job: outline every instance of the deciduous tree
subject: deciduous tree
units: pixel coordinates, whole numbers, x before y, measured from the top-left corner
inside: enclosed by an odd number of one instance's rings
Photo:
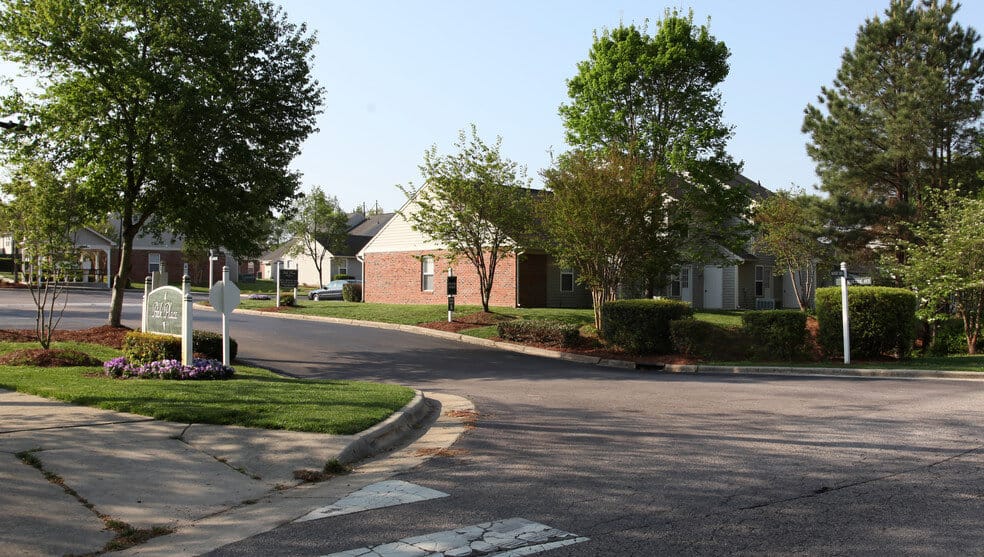
[[[35,336],[43,348],[48,350],[54,332],[60,321],[67,303],[66,278],[78,265],[78,256],[73,236],[90,216],[84,199],[76,184],[66,181],[51,164],[41,161],[32,161],[17,168],[10,180],[1,185],[0,190],[12,199],[0,209],[4,223],[3,227],[21,247],[23,259],[26,267],[24,277],[36,308]]]
[[[249,255],[260,251],[262,225],[272,211],[286,209],[297,188],[298,176],[288,168],[304,139],[313,131],[323,92],[310,75],[310,55],[314,40],[303,27],[289,23],[282,11],[264,0],[4,0],[0,6],[0,56],[19,64],[36,77],[36,88],[4,97],[0,113],[21,115],[27,128],[17,133],[3,133],[2,158],[8,163],[38,157],[66,167],[102,210],[117,214],[122,226],[121,256],[114,283],[109,323],[119,326],[124,289],[129,280],[133,238],[152,222],[201,245],[221,245],[238,254]]]
[[[424,161],[420,168],[424,181],[420,189],[411,185],[402,188],[419,209],[403,213],[414,229],[446,247],[452,260],[463,256],[474,268],[479,280],[481,301],[484,311],[489,312],[489,299],[494,283],[497,264],[502,258],[512,256],[526,232],[532,215],[532,197],[525,169],[501,154],[501,137],[492,145],[488,145],[479,137],[476,127],[472,124],[469,138],[462,129],[455,145],[456,153],[439,156],[436,145],[425,152]]]
[[[345,248],[347,236],[347,215],[340,207],[336,198],[327,196],[320,187],[314,187],[310,193],[299,198],[286,224],[286,230],[290,234],[293,244],[289,251],[291,255],[303,254],[311,258],[317,271],[320,285],[324,286],[323,273],[324,259],[328,253],[340,254]]]
[[[657,192],[664,193],[670,206],[665,214],[677,236],[672,250],[649,249],[651,259],[634,270],[643,269],[651,283],[684,261],[713,261],[721,258],[717,245],[739,252],[749,237],[741,219],[749,205],[746,190],[732,181],[741,168],[725,151],[733,129],[723,122],[719,86],[729,73],[729,48],[710,34],[709,25],[695,25],[692,16],[668,10],[651,36],[645,27],[621,26],[595,35],[588,59],[578,64],[578,73],[567,82],[571,102],[560,107],[569,145],[579,149],[594,150],[605,149],[630,150],[634,160],[645,162],[645,173]]]
[[[600,151],[576,150],[562,156],[555,166],[543,171],[546,186],[552,194],[543,198],[539,205],[539,215],[550,239],[549,249],[560,265],[576,269],[579,282],[591,290],[596,327],[601,330],[601,307],[604,302],[614,300],[619,285],[634,268],[645,261],[653,246],[669,244],[674,236],[669,229],[664,191],[660,191],[660,168],[640,157],[611,147]]]
[[[800,310],[805,311],[812,307],[817,285],[817,265],[829,258],[830,246],[823,236],[826,225],[820,206],[823,202],[818,198],[801,192],[789,192],[780,190],[774,195],[762,200],[755,206],[753,216],[758,231],[752,243],[757,252],[774,256],[776,261],[775,271],[777,275],[789,274]]]
[[[980,233],[984,221],[984,198],[962,198],[954,192],[947,192],[930,201],[937,218],[914,226],[914,231],[921,239],[920,245],[910,245],[906,264],[898,268],[908,283],[916,289],[923,303],[920,313],[931,320],[941,315],[941,310],[952,310],[963,321],[969,354],[975,354],[984,316],[984,236]]]

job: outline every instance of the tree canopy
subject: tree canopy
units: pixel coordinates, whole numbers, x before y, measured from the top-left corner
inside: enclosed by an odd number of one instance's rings
[[[762,200],[755,206],[753,217],[758,231],[752,243],[757,252],[774,256],[776,261],[775,273],[789,275],[800,309],[804,311],[812,307],[817,285],[817,266],[829,259],[831,248],[824,238],[826,223],[821,199],[800,192],[791,192],[779,190],[772,196]]]
[[[324,92],[310,75],[309,60],[314,41],[304,27],[289,23],[280,9],[263,0],[98,0],[4,0],[0,12],[0,56],[21,65],[35,77],[38,93],[15,91],[2,99],[2,113],[22,115],[26,128],[16,133],[3,133],[2,158],[9,163],[29,158],[49,161],[61,174],[79,182],[99,209],[118,214],[122,229],[121,261],[116,274],[109,322],[119,325],[123,289],[129,280],[131,243],[140,230],[153,223],[201,245],[221,245],[238,254],[255,254],[261,250],[263,224],[273,210],[285,209],[295,194],[299,177],[287,167],[313,130]]]
[[[954,2],[893,0],[883,16],[869,19],[859,28],[854,48],[845,51],[832,87],[822,87],[817,106],[806,106],[803,131],[811,136],[807,151],[816,162],[822,189],[829,192],[839,215],[833,234],[839,244],[852,247],[855,252],[867,252],[870,260],[881,252],[900,262],[905,260],[904,242],[917,241],[911,225],[933,219],[931,199],[936,191],[955,189],[967,194],[979,191],[983,182],[977,173],[983,166],[978,147],[983,137],[980,123],[984,102],[984,52],[976,46],[980,36],[971,28],[964,28],[954,20],[959,7]]]
[[[470,137],[462,130],[455,145],[456,153],[439,156],[436,145],[427,150],[420,168],[424,181],[420,189],[410,185],[403,190],[415,203],[418,210],[402,213],[414,229],[445,246],[451,259],[463,257],[475,268],[479,281],[481,300],[484,311],[489,311],[489,300],[499,260],[513,254],[528,229],[532,212],[532,200],[525,169],[501,154],[501,137],[492,145],[486,144],[479,136],[476,127],[472,124]]]
[[[614,300],[620,283],[650,256],[654,245],[668,246],[667,239],[673,237],[668,228],[666,197],[660,193],[659,168],[636,155],[628,154],[616,149],[605,149],[604,151],[580,150],[568,153],[553,167],[543,171],[545,183],[552,194],[543,198],[539,205],[540,219],[550,239],[549,250],[556,258],[559,265],[576,269],[579,282],[591,290],[596,327],[601,329],[601,307],[604,302]]]
[[[579,62],[577,74],[568,81],[569,103],[560,107],[569,144],[577,150],[598,152],[585,160],[609,160],[613,149],[629,155],[620,163],[642,165],[636,170],[646,176],[654,195],[663,197],[668,234],[658,244],[644,248],[649,257],[631,270],[647,281],[649,290],[683,261],[717,261],[722,257],[717,245],[738,253],[749,237],[743,221],[749,202],[747,189],[735,179],[741,167],[725,151],[733,129],[723,122],[719,86],[729,73],[729,49],[710,34],[709,25],[695,25],[692,16],[668,10],[650,35],[646,27],[622,26],[596,34],[587,60]]]

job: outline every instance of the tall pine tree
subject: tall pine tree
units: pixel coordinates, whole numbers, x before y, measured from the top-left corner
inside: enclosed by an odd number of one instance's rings
[[[900,264],[906,260],[905,242],[919,243],[911,225],[934,218],[928,200],[935,191],[955,189],[965,194],[980,191],[982,160],[978,147],[982,138],[981,117],[984,106],[984,53],[976,45],[980,37],[974,29],[962,27],[954,18],[960,6],[950,1],[925,0],[917,4],[910,0],[893,0],[883,16],[869,19],[859,29],[854,50],[846,50],[832,87],[822,87],[818,106],[807,105],[803,130],[811,136],[806,150],[816,162],[823,190],[829,192],[836,209],[832,234],[839,246],[853,252],[860,259],[873,259],[884,254]]]

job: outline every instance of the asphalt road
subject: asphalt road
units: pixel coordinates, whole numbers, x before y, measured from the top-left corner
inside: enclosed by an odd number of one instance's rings
[[[446,454],[396,478],[445,492],[451,497],[285,526],[217,550],[214,555],[322,555],[512,517],[521,517],[591,539],[548,552],[550,556],[737,554],[912,555],[980,554],[984,545],[984,441],[984,382],[963,381],[700,375],[690,376],[619,371],[496,351],[402,332],[234,314],[231,327],[242,357],[303,377],[350,378],[392,382],[468,397],[480,411],[477,425]],[[73,295],[65,327],[100,324],[107,313],[96,294]],[[16,294],[0,290],[0,328],[21,327],[24,319]],[[219,329],[215,313],[196,310],[196,327]],[[127,322],[136,324],[138,306],[127,306]]]

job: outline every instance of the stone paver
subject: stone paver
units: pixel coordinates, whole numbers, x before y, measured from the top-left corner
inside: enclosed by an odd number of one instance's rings
[[[521,518],[512,518],[420,536],[412,537],[376,546],[359,548],[331,554],[321,557],[475,557],[492,554],[503,557],[527,555],[589,540],[580,536]]]
[[[330,505],[317,509],[294,522],[300,522],[353,513],[444,497],[448,497],[447,493],[442,492],[400,480],[394,480],[381,482],[367,486]]]

